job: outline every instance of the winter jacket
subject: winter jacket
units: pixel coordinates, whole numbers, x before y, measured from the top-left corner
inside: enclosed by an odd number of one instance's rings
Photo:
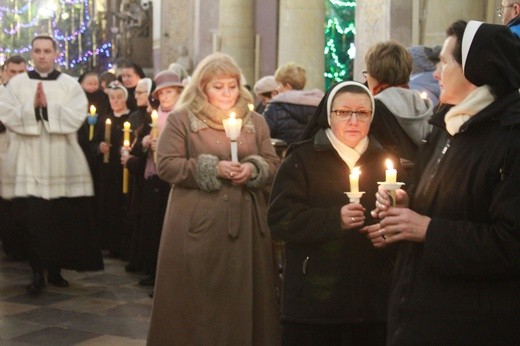
[[[279,94],[269,101],[266,108],[263,113],[269,127],[271,137],[282,140],[289,144],[296,142],[303,131],[314,112],[324,94],[323,92],[317,89],[311,90],[292,90]]]

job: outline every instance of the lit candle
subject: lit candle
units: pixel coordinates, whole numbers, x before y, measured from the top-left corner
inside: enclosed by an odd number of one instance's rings
[[[232,161],[238,162],[237,147],[237,138],[240,132],[242,125],[242,119],[236,119],[236,114],[232,111],[229,118],[223,120],[223,124],[227,137],[230,138],[231,144],[231,151]]]
[[[386,162],[386,168],[387,166],[386,173],[385,171],[386,177],[385,182],[388,183],[396,183],[397,181],[397,173],[396,169],[393,168],[393,162],[389,159],[387,159]]]
[[[255,107],[254,104],[250,103],[248,105],[249,112],[250,110],[251,112],[254,111]]]
[[[123,183],[122,190],[124,194],[128,193],[129,183],[129,172],[125,165],[123,169]],[[130,143],[130,141],[125,139],[123,142],[123,148],[122,155],[126,157],[129,155]]]
[[[131,125],[127,120],[123,125],[124,139],[123,137],[124,142],[127,141],[130,143],[130,127]]]
[[[107,145],[110,146],[111,134],[111,120],[108,118],[105,123],[105,140],[104,140]],[[104,155],[104,160],[103,158],[104,163],[108,163],[109,162],[110,154],[110,150],[108,150]]]
[[[90,108],[90,113],[89,118],[90,116],[89,122],[90,126],[89,127],[89,141],[91,141],[93,137],[94,133],[94,127],[97,121],[96,107],[93,105],[91,105]]]
[[[424,91],[420,93],[421,98],[423,99],[427,99],[428,97],[427,93]]]
[[[349,176],[350,184],[350,192],[359,192],[359,182],[360,170],[358,167],[354,167],[351,172]]]

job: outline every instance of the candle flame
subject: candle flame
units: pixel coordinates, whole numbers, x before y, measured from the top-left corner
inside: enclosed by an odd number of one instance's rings
[[[123,145],[126,149],[127,148],[131,145],[130,144],[129,140],[124,140]]]
[[[90,115],[94,116],[96,113],[96,107],[93,105],[91,105],[90,108]]]
[[[158,118],[158,114],[156,110],[154,110],[151,112],[151,116],[152,120],[156,119],[155,120]]]
[[[427,99],[428,96],[426,92],[424,91],[420,93],[421,98],[423,99]]]
[[[248,107],[251,112],[254,111],[255,107],[251,102],[250,104],[249,102]]]
[[[393,163],[390,159],[386,159],[386,165],[387,169],[393,169]]]
[[[354,167],[352,170],[351,174],[358,175],[358,177],[361,173],[360,169],[358,168],[360,167]]]
[[[235,112],[231,112],[230,115],[230,119],[235,119],[236,117],[236,113]]]
[[[106,124],[111,124],[111,120],[109,118],[106,120]]]
[[[123,126],[125,130],[131,129],[130,128],[131,124],[127,121],[128,122],[124,122]]]

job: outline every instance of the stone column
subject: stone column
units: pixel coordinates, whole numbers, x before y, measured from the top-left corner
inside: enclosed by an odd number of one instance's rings
[[[307,82],[306,89],[315,88],[324,89],[324,66],[325,62],[324,51],[324,32],[325,4],[323,0],[280,0],[278,55],[278,66],[293,61],[304,66],[307,72]]]
[[[188,55],[193,56],[193,1],[189,0],[179,0],[171,1],[165,0],[159,2],[160,4],[161,31],[159,35],[154,34],[154,60],[156,64],[154,67],[155,73],[168,68],[169,64],[176,61],[179,55],[179,45],[184,45],[188,50]],[[156,5],[154,0],[154,6]]]
[[[388,40],[390,37],[390,0],[372,0],[370,1],[357,1],[356,6],[355,24],[356,28],[355,44],[356,50],[353,79],[357,81],[364,81],[361,71],[365,68],[364,58],[366,50],[376,42]]]
[[[252,86],[254,82],[254,39],[253,20],[254,0],[220,0],[219,9],[219,29],[218,33],[220,40],[220,51],[231,55],[236,61],[241,69],[248,83]]]

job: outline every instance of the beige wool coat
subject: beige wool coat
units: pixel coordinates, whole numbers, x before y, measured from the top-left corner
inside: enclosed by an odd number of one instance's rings
[[[238,157],[240,162],[252,162],[257,169],[258,175],[244,186],[233,186],[227,181],[216,177],[216,165],[219,160],[230,160],[230,142],[224,131],[211,128],[192,114],[185,111],[178,111],[169,115],[158,145],[158,175],[174,186],[171,190],[161,239],[150,329],[148,339],[148,345],[280,345],[280,334],[279,309],[276,302],[272,258],[271,238],[266,221],[266,203],[262,190],[273,178],[280,161],[270,141],[268,126],[262,116],[252,112],[245,119],[238,141]]]

